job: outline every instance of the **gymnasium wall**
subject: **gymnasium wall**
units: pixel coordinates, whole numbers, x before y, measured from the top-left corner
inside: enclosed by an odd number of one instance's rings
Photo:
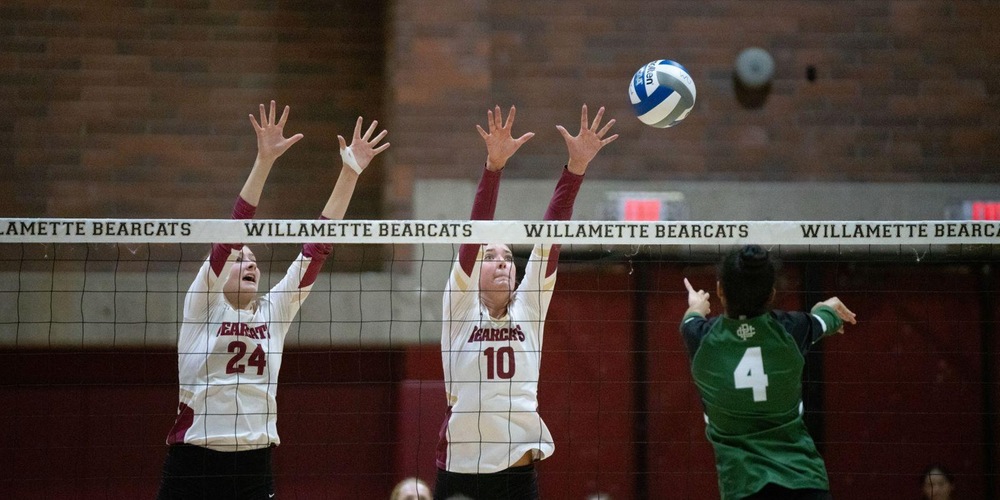
[[[0,93],[9,115],[0,126],[0,157],[7,173],[0,182],[0,212],[6,216],[205,218],[228,217],[233,202],[254,161],[257,143],[248,115],[258,115],[258,104],[276,100],[278,107],[291,106],[286,135],[301,133],[306,137],[283,156],[272,172],[257,216],[271,218],[317,218],[340,170],[337,134],[350,138],[357,116],[387,122],[384,109],[386,2],[370,1],[334,6],[322,2],[282,4],[274,2],[73,2],[19,1],[0,4],[3,75]],[[384,169],[374,169],[362,178],[349,214],[363,213],[379,218]]]
[[[934,182],[997,183],[1000,122],[997,26],[1000,6],[979,0],[871,1],[772,0],[768,2],[673,0],[437,1],[432,8],[418,0],[315,2],[58,2],[23,0],[0,4],[0,97],[7,115],[0,125],[0,214],[9,216],[98,217],[225,217],[254,156],[255,142],[246,116],[269,98],[292,107],[288,130],[307,136],[278,162],[259,209],[262,217],[313,218],[325,199],[336,169],[336,134],[348,135],[357,115],[379,119],[390,131],[391,148],[365,176],[348,216],[402,218],[411,216],[415,179],[476,178],[484,151],[474,128],[493,104],[519,106],[517,129],[539,134],[514,159],[509,178],[550,178],[565,160],[565,150],[554,124],[576,125],[580,103],[606,106],[622,138],[606,150],[588,174],[591,178],[633,181]],[[698,103],[683,125],[666,131],[645,127],[632,117],[625,93],[630,76],[641,64],[665,56],[688,66],[698,86]],[[732,81],[732,63],[741,50],[754,45],[769,49],[776,62],[775,78],[760,107],[743,107]]]

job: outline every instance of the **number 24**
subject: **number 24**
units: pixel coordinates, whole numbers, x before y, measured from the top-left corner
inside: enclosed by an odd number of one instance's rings
[[[236,354],[227,362],[226,371],[227,374],[238,373],[245,373],[247,365],[257,368],[257,375],[262,375],[267,363],[266,354],[261,345],[257,344],[255,349],[250,355],[246,364],[240,363],[248,350],[247,344],[241,341],[233,341],[228,346],[228,352]]]

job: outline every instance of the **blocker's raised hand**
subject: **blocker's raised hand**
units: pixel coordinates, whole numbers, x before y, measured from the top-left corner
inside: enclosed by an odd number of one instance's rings
[[[599,109],[592,123],[589,123],[587,105],[583,104],[581,112],[580,131],[577,136],[570,135],[562,125],[555,126],[566,142],[569,158],[567,165],[568,170],[577,175],[583,175],[589,165],[600,149],[618,138],[618,133],[606,138],[604,137],[617,120],[611,119],[601,128],[601,122],[605,110],[603,106]]]
[[[375,156],[388,148],[391,143],[377,144],[388,134],[387,130],[383,130],[372,138],[378,124],[378,120],[374,120],[362,136],[361,130],[363,123],[363,119],[360,115],[356,122],[351,144],[348,146],[343,136],[337,135],[343,162],[359,174],[367,167]]]
[[[515,139],[512,135],[512,128],[516,114],[516,108],[512,105],[505,123],[498,105],[492,110],[488,110],[488,132],[477,123],[476,127],[487,147],[487,157],[486,168],[494,172],[502,170],[509,159],[522,145],[534,136],[534,132],[528,132]]]
[[[258,160],[268,162],[272,162],[286,151],[295,143],[304,137],[300,132],[286,139],[283,135],[283,128],[289,115],[290,107],[285,106],[279,119],[275,123],[276,109],[276,101],[270,100],[270,113],[266,111],[264,103],[259,105],[260,123],[253,114],[248,115],[256,133],[258,149]]]

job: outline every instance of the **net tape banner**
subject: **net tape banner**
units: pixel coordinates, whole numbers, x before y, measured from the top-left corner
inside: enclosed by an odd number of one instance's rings
[[[511,244],[553,243],[599,245],[805,245],[1000,244],[1000,222],[978,221],[714,221],[658,222],[579,221],[468,221],[446,220],[266,220],[166,219],[0,218],[0,243],[283,243],[315,242],[376,244],[405,243],[412,244],[439,243],[500,242]]]

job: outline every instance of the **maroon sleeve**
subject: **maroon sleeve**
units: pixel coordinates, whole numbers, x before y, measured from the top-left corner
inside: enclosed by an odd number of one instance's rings
[[[323,243],[308,243],[303,245],[302,254],[311,259],[307,268],[300,281],[298,288],[303,288],[312,285],[315,281],[327,258],[331,253],[333,248],[333,244]],[[330,220],[323,216],[320,216],[319,220]]]
[[[210,259],[211,267],[216,276],[220,274],[232,250],[242,248],[242,244],[224,243],[213,244]],[[251,219],[255,216],[256,207],[245,200],[239,195],[233,207],[232,215],[232,219],[236,220],[247,219]]]
[[[495,212],[501,175],[502,171],[494,172],[484,168],[482,176],[475,195],[470,220],[494,220]],[[466,275],[471,274],[479,248],[480,244],[462,244],[459,250],[459,262]]]
[[[564,167],[544,217],[546,221],[571,219],[575,200],[583,181],[584,176],[574,174]],[[546,278],[555,273],[557,269],[561,245],[555,243],[550,250],[546,270]]]

